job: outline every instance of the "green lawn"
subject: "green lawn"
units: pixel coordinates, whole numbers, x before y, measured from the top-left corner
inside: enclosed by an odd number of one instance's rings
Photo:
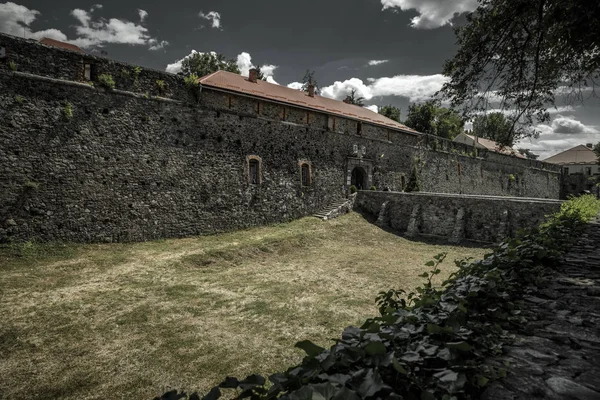
[[[0,398],[151,398],[170,388],[205,391],[227,375],[242,376],[255,372],[266,374],[285,369],[301,360],[303,353],[293,347],[297,341],[309,339],[323,346],[330,345],[346,326],[359,323],[378,313],[373,300],[379,291],[391,288],[412,289],[423,281],[417,276],[428,269],[422,265],[442,250],[449,253],[437,280],[443,279],[454,270],[453,259],[482,256],[486,249],[410,241],[380,229],[355,212],[326,223],[309,217],[289,223],[218,235],[130,244],[66,245],[36,245],[18,249],[0,247]]]

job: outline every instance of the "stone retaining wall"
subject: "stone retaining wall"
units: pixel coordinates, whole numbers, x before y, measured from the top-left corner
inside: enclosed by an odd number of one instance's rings
[[[506,237],[513,237],[519,229],[535,227],[543,221],[545,216],[559,210],[561,201],[540,199],[498,197],[492,196],[474,196],[427,193],[412,193],[369,191],[359,191],[356,203],[357,207],[377,217],[378,225],[389,226],[409,236],[428,235],[448,238],[449,241],[457,243],[464,239],[486,242],[497,242]]]

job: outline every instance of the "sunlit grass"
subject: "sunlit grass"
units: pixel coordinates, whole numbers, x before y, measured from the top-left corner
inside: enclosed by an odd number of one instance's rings
[[[430,244],[410,241],[376,227],[355,213],[328,222],[307,218],[289,223],[212,236],[131,244],[65,245],[56,244],[0,249],[0,311],[3,319],[0,329],[0,393],[9,398],[151,398],[170,387],[205,390],[228,375],[241,376],[256,372],[265,374],[284,369],[302,359],[302,352],[292,346],[298,341],[308,339],[324,346],[340,335],[342,328],[378,314],[373,300],[379,291],[393,287],[411,289],[420,284],[425,262],[441,251],[450,253],[437,279],[442,280],[454,269],[453,260],[469,256],[481,257],[486,249]]]

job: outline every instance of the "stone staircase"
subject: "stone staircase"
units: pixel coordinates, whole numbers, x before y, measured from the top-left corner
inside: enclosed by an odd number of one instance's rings
[[[352,211],[356,197],[356,194],[351,194],[348,199],[342,199],[333,201],[322,208],[313,215],[313,216],[322,220],[327,220],[332,219]]]

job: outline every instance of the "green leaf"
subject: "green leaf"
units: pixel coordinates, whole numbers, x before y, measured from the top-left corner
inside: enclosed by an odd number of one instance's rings
[[[433,261],[428,261],[425,265],[425,266],[430,267],[431,267],[435,266],[435,262]]]
[[[405,368],[400,364],[398,360],[394,357],[392,361],[392,364],[394,368],[396,371],[405,375],[407,374],[407,372]]]
[[[458,351],[465,352],[472,350],[474,348],[470,344],[465,341],[462,341],[458,342],[454,342],[445,344],[450,348]]]
[[[448,369],[443,371],[442,371],[435,374],[433,376],[442,382],[447,383],[453,382],[457,381],[458,377],[458,373],[457,373],[453,371]]]
[[[364,348],[367,353],[367,354],[374,355],[380,355],[384,354],[388,351],[382,341],[374,341],[369,343],[364,347]]]
[[[489,379],[482,375],[478,375],[477,378],[477,385],[480,387],[484,387],[489,381]]]
[[[325,350],[325,349],[321,347],[316,345],[309,340],[305,340],[296,343],[295,347],[299,348],[305,351],[308,356],[308,357],[312,358],[316,356]]]
[[[420,274],[419,277],[427,278],[429,277],[429,273],[427,272],[423,272],[425,273]]]

